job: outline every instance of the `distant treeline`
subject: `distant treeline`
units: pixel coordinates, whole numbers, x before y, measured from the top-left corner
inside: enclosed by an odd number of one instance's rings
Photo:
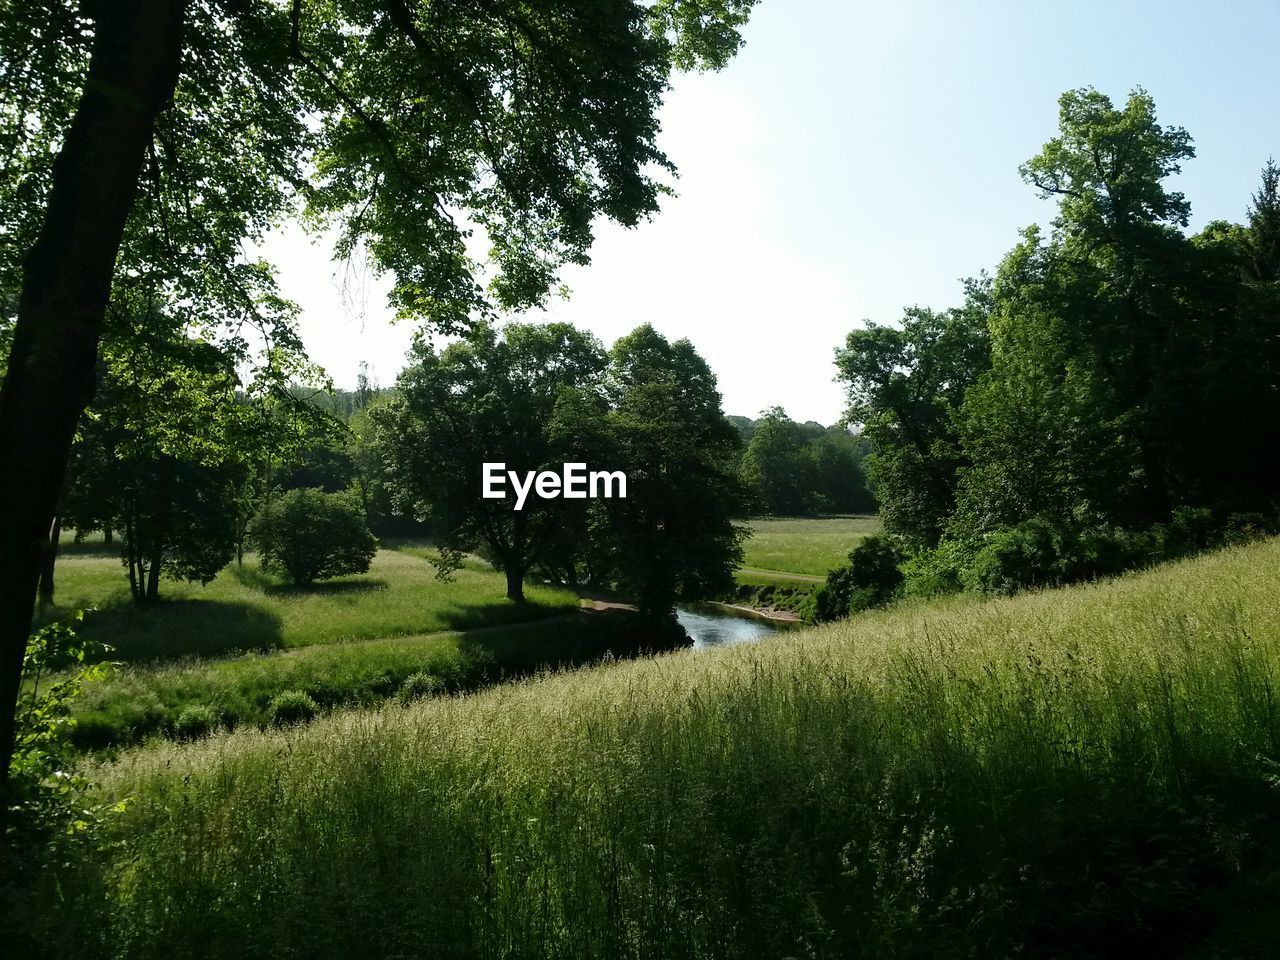
[[[876,504],[861,462],[870,450],[870,443],[841,426],[824,426],[813,421],[799,423],[793,420],[778,406],[764,411],[758,421],[737,415],[728,418],[739,430],[746,445],[739,466],[740,478],[753,498],[756,513],[781,516],[794,516],[819,513],[866,513],[875,511]]]

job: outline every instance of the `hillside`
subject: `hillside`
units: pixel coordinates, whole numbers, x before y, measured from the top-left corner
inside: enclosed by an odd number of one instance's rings
[[[233,957],[272,954],[285,942],[296,956],[1003,956],[1262,955],[1276,931],[1259,908],[1277,891],[1274,783],[1280,754],[1280,541],[1268,540],[1100,584],[984,602],[964,598],[907,606],[743,647],[625,662],[402,707],[343,712],[293,732],[237,732],[191,745],[157,744],[95,770],[108,799],[133,798],[108,829],[116,845],[59,873],[60,897],[48,896],[48,949],[108,955]]]

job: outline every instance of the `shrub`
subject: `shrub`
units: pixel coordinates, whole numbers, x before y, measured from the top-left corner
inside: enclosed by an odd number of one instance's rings
[[[1221,539],[1221,532],[1213,517],[1212,511],[1202,507],[1182,507],[1175,510],[1170,521],[1156,528],[1160,554],[1164,558],[1173,559],[1198,553],[1215,545]]]
[[[902,568],[904,576],[903,593],[909,597],[929,598],[959,592],[965,587],[962,578],[963,572],[973,561],[975,550],[970,543],[958,540],[943,540],[935,549],[922,551],[906,561]]]
[[[816,593],[814,598],[813,617],[818,621],[834,620],[868,609],[885,605],[897,595],[904,578],[900,567],[903,557],[887,536],[873,536],[865,539],[849,554],[849,564],[828,573],[826,583]]]
[[[408,676],[400,687],[397,696],[402,703],[408,703],[421,698],[434,696],[445,691],[445,684],[441,678],[431,673],[424,671],[419,671]]]
[[[296,489],[287,492],[266,505],[253,522],[251,535],[258,548],[264,568],[281,571],[296,585],[308,585],[319,579],[366,572],[377,549],[377,541],[369,531],[360,507],[344,494],[326,494],[318,489]]]
[[[989,533],[972,562],[960,575],[967,590],[992,594],[1010,594],[1024,588],[1053,582],[1060,577],[1058,534],[1051,522],[1042,518],[1033,518],[1014,527]]]
[[[273,697],[268,705],[267,716],[271,725],[279,727],[312,720],[317,714],[319,709],[315,700],[305,692],[300,690],[286,690]]]
[[[183,708],[174,723],[174,735],[179,739],[197,739],[208,735],[218,729],[221,725],[221,719],[219,713],[209,706],[202,704],[192,704]]]

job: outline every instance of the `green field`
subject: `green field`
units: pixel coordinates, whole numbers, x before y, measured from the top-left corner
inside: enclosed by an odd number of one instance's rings
[[[739,574],[740,583],[768,583],[785,582],[779,578],[770,578],[767,573],[774,571],[813,577],[824,577],[828,571],[847,562],[848,553],[862,539],[881,530],[879,518],[872,516],[851,516],[847,517],[754,519],[745,523],[752,535],[745,543],[744,571]]]
[[[519,622],[576,608],[577,598],[568,591],[530,584],[525,591],[529,602],[524,608],[505,601],[505,578],[480,560],[470,559],[452,584],[435,581],[435,569],[412,549],[379,551],[367,575],[342,577],[304,589],[290,587],[262,573],[251,555],[242,567],[228,566],[207,586],[161,580],[161,602],[153,607],[132,604],[121,561],[98,548],[59,557],[56,572],[58,610],[98,607],[86,620],[83,635],[112,644],[116,660],[141,661],[278,649],[467,629]]]
[[[127,743],[170,729],[187,706],[209,707],[226,726],[265,723],[271,697],[291,688],[306,691],[323,709],[343,704],[372,704],[392,696],[409,675],[426,670],[456,689],[469,689],[504,675],[523,673],[544,664],[582,663],[620,645],[618,617],[579,622],[577,598],[568,591],[532,584],[525,588],[529,603],[520,607],[505,600],[505,577],[472,558],[452,583],[439,583],[419,547],[379,551],[368,574],[341,578],[306,589],[291,588],[262,573],[251,555],[242,567],[229,566],[208,586],[162,582],[160,604],[145,607],[131,603],[121,564],[105,546],[89,544],[73,546],[57,561],[57,613],[93,606],[79,633],[112,646],[111,658],[126,664],[105,680],[89,685],[77,706],[76,741],[85,748]]]
[[[133,798],[107,828],[108,845],[57,870],[40,898],[49,952],[131,957],[258,956],[391,957],[1164,956],[1267,956],[1274,943],[1280,868],[1275,788],[1280,755],[1280,541],[1264,541],[1105,583],[989,601],[961,598],[900,607],[750,645],[627,662],[411,705],[344,711],[294,731],[239,731],[189,745],[157,743],[95,769],[105,799]]]

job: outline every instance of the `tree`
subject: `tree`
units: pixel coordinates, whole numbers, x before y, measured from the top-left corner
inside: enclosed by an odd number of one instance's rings
[[[1179,506],[1205,506],[1230,511],[1267,509],[1280,490],[1264,463],[1273,462],[1276,359],[1275,319],[1256,309],[1244,283],[1250,258],[1243,234],[1216,224],[1191,241],[1183,234],[1190,208],[1184,196],[1164,183],[1194,151],[1184,129],[1159,125],[1151,97],[1138,89],[1121,109],[1092,89],[1065,93],[1060,110],[1061,134],[1023,167],[1023,176],[1046,197],[1057,198],[1060,210],[1048,239],[1032,228],[999,269],[990,319],[992,366],[964,400],[961,431],[964,452],[972,464],[961,481],[953,533],[969,538],[1041,517],[1060,527],[1113,525],[1134,531],[1169,522]]]
[[[845,427],[832,427],[811,441],[806,451],[809,462],[813,502],[820,511],[836,513],[874,513],[877,508],[876,500],[868,487],[862,461],[867,453],[865,440],[852,434]]]
[[[529,496],[518,511],[510,483],[502,500],[481,498],[483,464],[501,463],[522,477],[530,471],[558,470],[564,462],[586,462],[573,434],[558,427],[561,400],[568,395],[600,389],[600,378],[607,360],[597,340],[565,323],[541,325],[509,324],[500,330],[488,324],[476,326],[460,341],[437,352],[424,342],[415,347],[412,364],[399,376],[399,398],[373,412],[394,494],[404,507],[442,532],[446,546],[458,550],[481,549],[507,576],[507,599],[523,603],[523,581],[530,567],[538,562],[562,527],[567,513],[576,509],[576,501]]]
[[[369,531],[360,508],[344,494],[327,493],[322,490],[301,488],[289,491],[267,503],[251,524],[251,536],[258,548],[263,568],[283,571],[294,585],[309,586],[316,581],[342,575],[366,573],[377,550],[377,541]]]
[[[395,274],[394,301],[402,314],[457,328],[492,305],[517,307],[542,301],[564,261],[585,262],[596,214],[631,225],[655,211],[661,188],[649,173],[671,165],[655,144],[658,108],[672,69],[719,68],[733,55],[753,0],[617,2],[582,0],[542,8],[508,0],[430,5],[406,0],[272,3],[267,0],[139,0],[92,4],[47,0],[21,6],[0,25],[5,139],[17,173],[0,182],[4,207],[17,200],[8,248],[0,254],[0,289],[16,307],[8,365],[0,397],[0,563],[9,573],[0,589],[0,783],[7,782],[16,701],[41,560],[80,414],[90,400],[106,305],[126,276],[116,271],[118,257],[156,268],[138,276],[175,283],[192,278],[251,315],[236,252],[302,193],[316,218],[339,226],[343,253],[363,245],[376,267]],[[462,213],[487,233],[498,272],[486,294],[463,244],[470,228],[454,216]]]
[[[611,351],[608,377],[609,429],[615,446],[616,466],[628,475],[628,497],[606,502],[614,583],[634,596],[643,619],[666,630],[674,623],[675,601],[722,595],[733,587],[733,572],[741,562],[743,533],[730,519],[741,514],[747,498],[733,468],[742,444],[737,429],[724,417],[714,375],[687,339],[671,343],[646,324],[617,342]]]
[[[283,455],[288,443],[283,425],[264,408],[266,401],[242,390],[233,355],[207,342],[171,336],[169,324],[137,317],[135,338],[116,337],[107,347],[98,395],[85,417],[75,446],[64,510],[69,521],[79,529],[119,529],[123,534],[122,549],[135,601],[156,602],[162,573],[177,579],[209,582],[233,556],[237,543],[238,500],[251,478],[254,463],[270,453]]]
[[[764,512],[777,516],[795,516],[811,512],[815,505],[811,487],[812,478],[807,454],[808,439],[803,428],[789,417],[781,407],[774,407],[764,411],[756,422],[740,466],[742,480],[756,495]]]
[[[870,324],[849,334],[844,348],[835,353],[839,379],[846,383],[850,403],[845,419],[861,428],[873,451],[866,461],[886,528],[916,549],[936,544],[954,508],[956,486],[966,461],[958,439],[956,416],[967,390],[989,366],[987,316],[990,309],[990,283],[983,279],[967,282],[964,307],[943,312],[918,307],[907,310],[900,329]]]

